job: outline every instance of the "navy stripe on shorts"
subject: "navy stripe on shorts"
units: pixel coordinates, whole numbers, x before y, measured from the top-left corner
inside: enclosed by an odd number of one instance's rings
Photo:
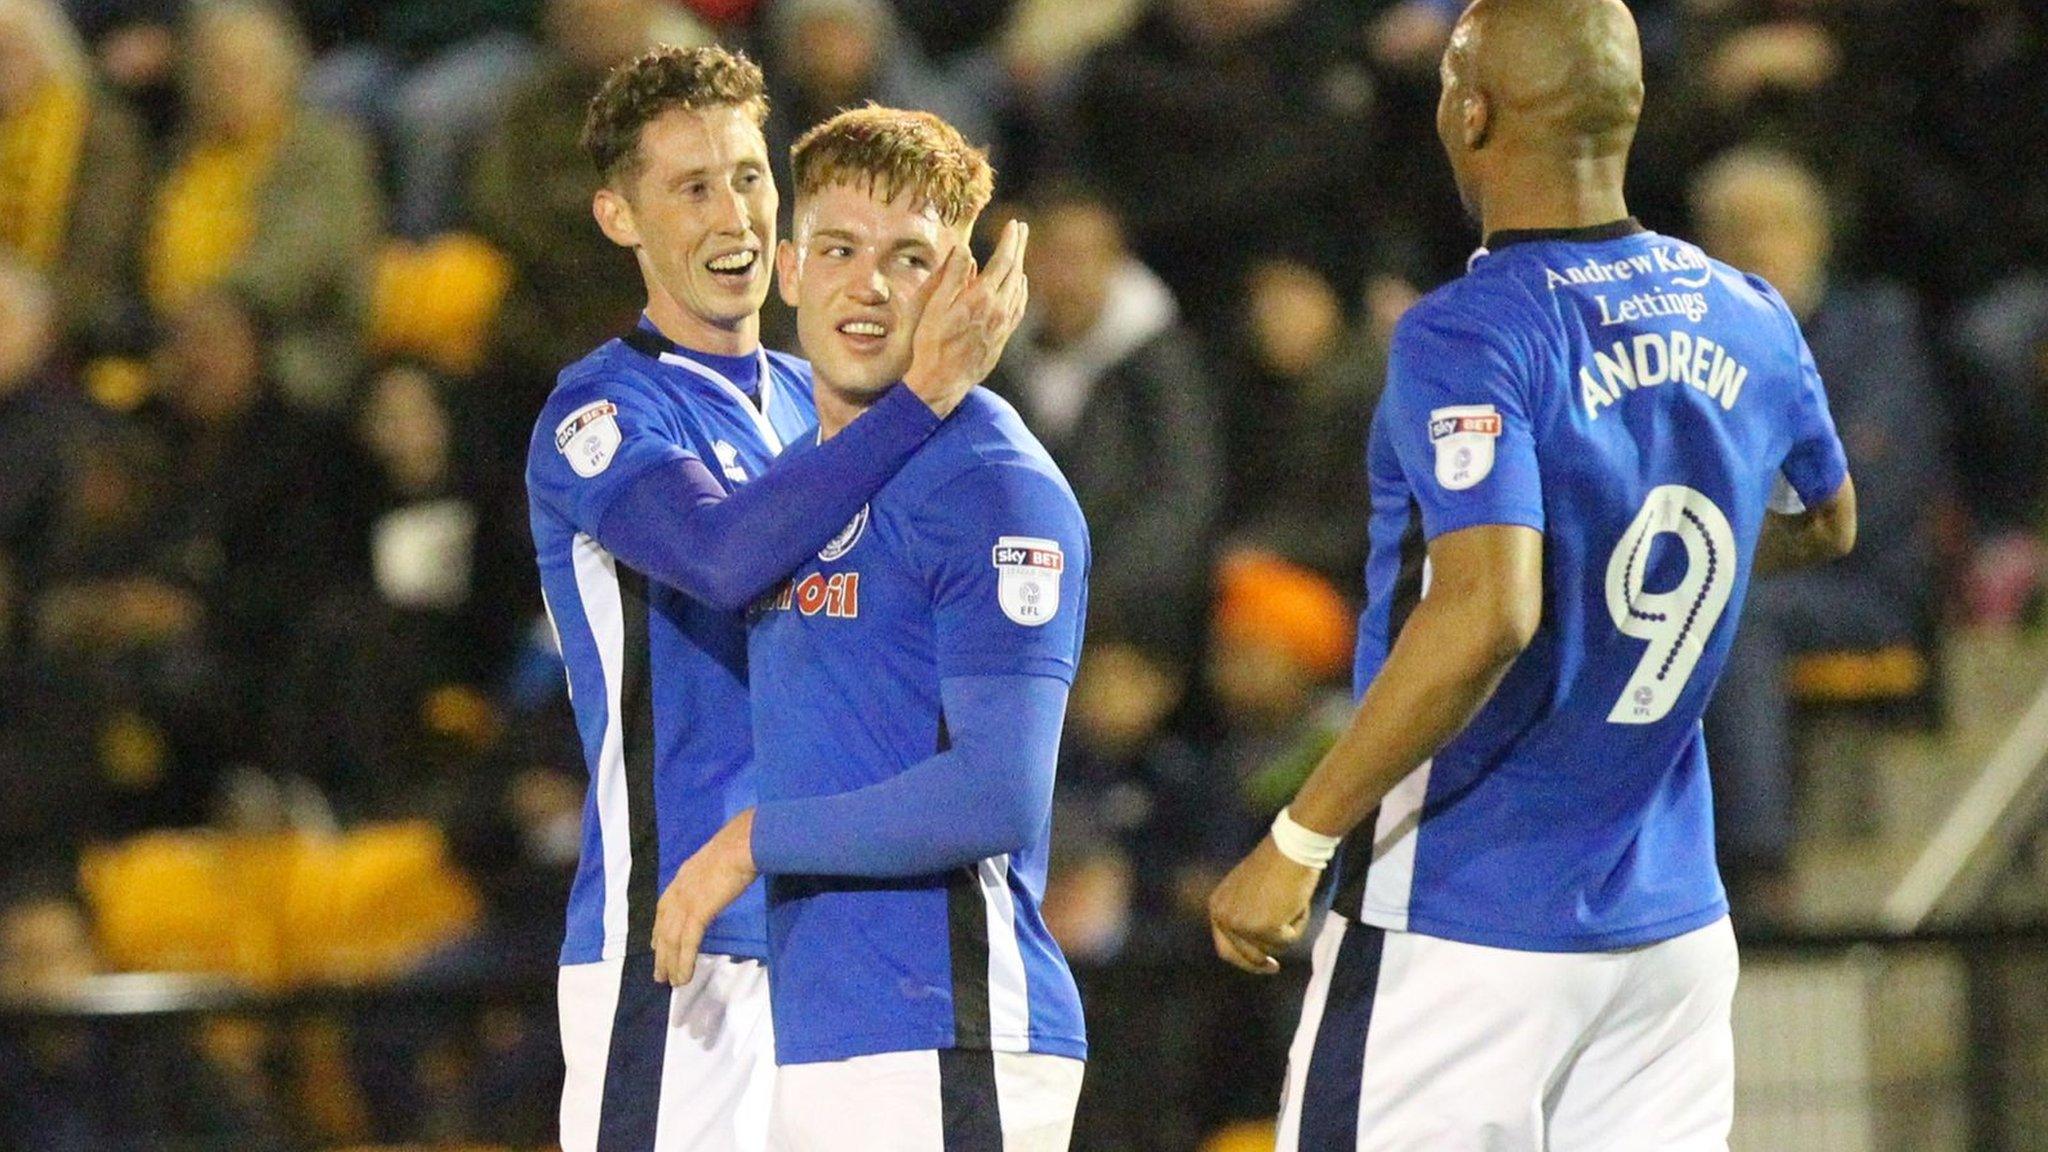
[[[1333,966],[1327,996],[1304,1083],[1298,1148],[1303,1152],[1346,1152],[1356,1147],[1365,1052],[1384,950],[1385,930],[1368,925],[1347,921]]]
[[[653,951],[630,952],[622,963],[619,994],[611,1034],[601,1100],[597,1152],[653,1152],[661,1097],[672,988],[653,979]]]

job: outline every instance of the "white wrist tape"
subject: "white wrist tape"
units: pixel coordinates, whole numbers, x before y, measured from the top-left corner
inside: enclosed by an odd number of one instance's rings
[[[1320,871],[1325,868],[1334,856],[1342,838],[1317,833],[1295,822],[1287,809],[1283,809],[1276,817],[1271,827],[1271,834],[1277,848],[1284,857],[1300,865]]]

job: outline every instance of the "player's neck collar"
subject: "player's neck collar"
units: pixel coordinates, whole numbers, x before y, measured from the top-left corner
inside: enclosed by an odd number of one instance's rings
[[[669,339],[644,319],[622,339],[626,346],[652,359],[659,359],[664,354],[679,356],[711,368],[732,381],[745,392],[752,394],[757,388],[764,363],[761,351],[757,350],[736,357],[710,353],[682,346]]]
[[[1520,243],[1544,241],[1596,242],[1612,240],[1648,231],[1635,217],[1630,216],[1615,221],[1591,226],[1571,228],[1503,230],[1488,234],[1483,241],[1483,248],[1489,252],[1497,252],[1505,247]]]

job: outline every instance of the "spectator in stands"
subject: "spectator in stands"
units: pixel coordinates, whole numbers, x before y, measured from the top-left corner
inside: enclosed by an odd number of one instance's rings
[[[1110,641],[1135,645],[1144,656],[1170,666],[1183,664],[1200,631],[1209,547],[1215,530],[1222,466],[1213,410],[1216,388],[1197,342],[1165,285],[1129,252],[1118,217],[1101,195],[1072,184],[1037,195],[1025,213],[1034,233],[1026,264],[1032,283],[1032,309],[989,386],[1012,401],[1071,482],[1098,545],[1090,580],[1090,644]]]
[[[1371,50],[1374,61],[1389,69],[1419,74],[1433,74],[1451,30],[1463,8],[1462,0],[1396,0],[1375,14],[1371,28]]]
[[[1193,956],[1207,940],[1183,899],[1189,873],[1225,856],[1232,847],[1229,824],[1219,840],[1215,815],[1229,790],[1214,774],[1200,744],[1170,726],[1189,689],[1187,672],[1151,659],[1130,644],[1090,644],[1076,679],[1060,753],[1059,776],[1063,805],[1085,812],[1093,835],[1082,839],[1108,842],[1130,862],[1129,916],[1121,931],[1097,933],[1101,946],[1122,948],[1128,936],[1143,938],[1136,950]],[[1102,845],[1068,844],[1069,859],[1098,857]],[[1088,919],[1121,919],[1098,907],[1087,912]]]
[[[1950,495],[1951,458],[1937,393],[1938,383],[1914,298],[1895,284],[1841,278],[1830,268],[1830,205],[1818,176],[1786,153],[1744,148],[1718,158],[1697,177],[1693,207],[1703,243],[1712,254],[1771,282],[1799,320],[1828,391],[1834,417],[1858,480],[1859,541],[1851,557],[1823,568],[1756,581],[1706,722],[1714,776],[1723,868],[1733,896],[1751,916],[1786,913],[1786,872],[1795,837],[1791,773],[1793,751],[1783,671],[1787,656],[1802,652],[1931,644],[1938,590],[1936,515]]]
[[[79,685],[42,657],[32,644],[26,611],[50,574],[50,560],[76,469],[76,447],[92,415],[60,381],[51,361],[55,343],[55,305],[45,279],[21,263],[0,254],[0,458],[10,462],[0,470],[0,875],[13,875],[32,862],[69,857],[83,838],[102,829],[105,803],[89,749],[80,749],[78,735],[92,727]]]
[[[2021,18],[2012,0],[1876,0],[1721,0],[1686,4],[1679,30],[1686,66],[1672,70],[1660,97],[1647,108],[1632,174],[1632,203],[1647,220],[1678,218],[1686,207],[1690,177],[1712,157],[1748,141],[1792,151],[1824,174],[1840,225],[1835,267],[1860,276],[1883,271],[1942,301],[1981,287],[2010,266],[2010,202],[2031,196],[2025,157],[2043,143],[2037,110],[2044,92],[2039,16]]]
[[[505,567],[530,568],[530,540],[524,524],[491,523],[487,477],[477,475],[475,444],[447,386],[416,365],[389,365],[372,375],[360,399],[351,431],[370,467],[368,578],[338,588],[320,604],[303,606],[287,663],[276,678],[278,700],[272,726],[273,758],[316,783],[347,819],[389,818],[440,811],[461,782],[460,771],[493,736],[497,720],[483,693],[520,615],[518,580],[506,578]]]
[[[1316,570],[1343,587],[1358,587],[1364,565],[1370,496],[1364,467],[1365,436],[1386,377],[1386,344],[1393,322],[1414,294],[1392,279],[1380,280],[1374,307],[1363,321],[1349,321],[1335,288],[1313,267],[1295,260],[1268,257],[1248,274],[1243,318],[1245,357],[1238,386],[1226,391],[1230,538],[1252,547],[1273,551]]]
[[[392,227],[398,235],[420,240],[458,224],[463,177],[470,148],[492,121],[504,96],[518,85],[535,63],[534,33],[539,0],[397,0],[379,5],[367,39],[334,49],[314,63],[306,81],[306,100],[365,125],[382,141],[393,186]]]
[[[1870,243],[1857,253],[1859,272],[1880,265],[1945,300],[1961,300],[2029,267],[2038,267],[2048,246],[2048,182],[2039,178],[2039,159],[2048,149],[2048,6],[2025,0],[1891,0],[1874,6],[1833,0],[1833,23],[1842,30],[1838,93],[1872,103],[1865,139],[1845,141],[1865,153],[1857,167],[1869,185],[1862,222]]]
[[[1963,480],[1977,540],[1965,578],[1965,599],[1971,622],[1994,627],[2011,627],[2039,606],[2048,560],[2040,534],[2043,490],[2048,483],[2048,355],[2048,267],[2039,267],[2016,275],[1961,307],[1952,322],[1952,341],[1960,365],[1976,384],[1976,406],[1962,418],[1977,451],[1970,453]]]
[[[1122,954],[1132,934],[1135,912],[1135,878],[1129,854],[1118,838],[1108,833],[1092,807],[1061,798],[1055,803],[1048,877],[1042,911],[1048,930],[1071,962],[1086,965],[1110,964]]]
[[[791,190],[786,151],[802,131],[843,109],[873,101],[887,106],[932,111],[956,126],[969,141],[985,148],[994,142],[996,111],[1002,99],[1003,77],[994,52],[976,48],[936,63],[904,29],[888,0],[781,0],[767,10],[763,66],[769,82],[771,116],[767,128],[778,187]],[[785,191],[785,209],[795,197]]]
[[[372,486],[364,459],[331,422],[288,408],[269,374],[263,318],[251,302],[229,291],[211,290],[192,296],[173,316],[157,368],[169,445],[167,507],[155,530],[164,535],[159,575],[196,596],[203,609],[208,648],[223,661],[248,733],[257,733],[267,690],[310,606],[367,571],[368,512],[362,497]]]
[[[1374,180],[1375,85],[1366,65],[1363,27],[1348,14],[1302,0],[1174,0],[1153,5],[1128,35],[1098,51],[1084,69],[1073,114],[1079,165],[1104,186],[1128,227],[1138,254],[1163,277],[1200,328],[1208,328],[1230,313],[1247,270],[1260,252],[1277,249],[1314,253],[1324,273],[1343,283],[1361,282],[1378,235],[1384,192]]]
[[[89,736],[99,734],[86,685],[29,648],[0,649],[0,876],[19,876],[41,866],[71,866],[84,846],[107,833],[111,826],[111,791]]]
[[[1211,382],[1199,349],[1166,286],[1128,251],[1118,217],[1102,196],[1075,184],[1047,187],[1025,212],[1035,233],[1026,264],[1034,286],[1032,310],[990,386],[1011,399],[1069,477],[1099,545],[1091,574],[1089,646],[1074,690],[1061,767],[1063,804],[1078,815],[1059,852],[1070,868],[1047,894],[1051,913],[1087,955],[1114,956],[1132,934],[1174,934],[1176,875],[1188,861],[1213,851],[1204,838],[1209,774],[1197,747],[1171,727],[1191,687],[1220,478]]]
[[[194,591],[173,577],[172,535],[165,524],[167,459],[162,438],[133,423],[98,420],[84,426],[64,473],[68,484],[53,518],[33,597],[24,606],[18,668],[44,699],[61,698],[72,732],[59,757],[19,762],[31,787],[8,793],[20,803],[61,802],[67,792],[93,798],[93,807],[66,813],[54,823],[93,836],[204,821],[233,731],[233,705],[205,633],[205,607]],[[25,711],[14,734],[33,738],[37,717]]]
[[[381,213],[367,145],[355,128],[298,104],[307,51],[287,13],[269,0],[194,0],[186,36],[183,78],[186,119],[150,216],[144,270],[150,304],[168,315],[207,287],[230,286],[264,312],[275,339],[269,352],[281,397],[293,406],[337,410],[360,369],[360,341],[368,309],[371,268]]]
[[[1885,170],[1881,176],[1901,189],[1901,213],[1923,220],[1927,243],[1894,247],[1888,237],[1880,256],[1903,275],[1953,286],[1949,320],[1956,360],[1949,406],[1954,427],[1969,429],[1969,450],[1959,462],[1961,486],[1977,540],[1965,586],[1973,617],[1990,624],[2009,623],[2038,598],[2045,564],[2038,530],[2048,483],[2048,365],[2040,352],[2048,336],[2048,182],[2040,178],[2040,159],[2048,144],[2048,7],[2023,0],[1952,0],[1914,4],[1898,0],[1880,18],[1857,21],[1856,35],[1869,43],[1859,80],[1884,75],[1899,90],[1886,131],[1914,144],[1914,163]]]
[[[107,83],[140,116],[153,142],[161,142],[170,132],[177,113],[177,74],[180,52],[178,29],[184,18],[188,0],[60,0]]]
[[[1677,218],[1685,206],[1689,178],[1706,160],[1741,142],[1763,142],[1797,154],[1824,175],[1839,224],[1833,266],[1846,275],[1895,278],[1920,291],[1940,326],[1952,308],[2016,273],[2048,245],[2048,197],[2035,158],[2048,148],[2048,120],[2038,113],[2048,96],[2048,10],[2021,0],[1820,0],[1729,0],[1689,6],[1680,29],[1690,67],[1673,70],[1663,95],[1646,112],[1632,173],[1632,203],[1648,221]],[[1977,529],[2003,544],[2015,543],[2016,509],[2038,509],[2048,488],[2048,408],[2037,395],[2004,387],[2011,377],[1960,370],[1950,373],[1941,400],[1950,423],[1972,429],[1974,450],[1959,461],[1959,486]],[[1990,549],[1975,587],[2032,587],[2041,561],[2023,545]],[[2014,599],[1992,588],[1986,599]]]
[[[55,0],[0,0],[0,256],[8,256],[53,279],[62,333],[77,346],[100,346],[116,342],[123,323],[132,320],[136,283],[134,262],[147,178],[147,159],[139,126],[121,104],[95,80],[87,53]]]
[[[504,100],[501,115],[482,140],[470,189],[470,216],[478,232],[511,259],[516,278],[499,316],[486,373],[499,382],[506,407],[528,422],[551,388],[556,373],[596,344],[631,331],[645,296],[632,253],[608,242],[592,218],[591,197],[597,180],[577,144],[586,105],[610,66],[648,46],[656,12],[651,0],[547,0],[540,62],[528,79]]]
[[[20,599],[34,595],[49,552],[59,506],[68,487],[74,444],[91,414],[61,379],[55,362],[58,305],[47,279],[26,265],[0,253],[0,458],[9,462],[0,471],[0,567],[7,575],[7,593],[0,597],[0,615],[12,617]],[[8,630],[0,628],[0,651],[7,647]]]
[[[1254,842],[1349,721],[1353,703],[1343,684],[1350,669],[1355,627],[1350,607],[1329,579],[1272,553],[1237,551],[1221,560],[1214,603],[1207,677],[1224,728],[1216,765],[1229,801],[1211,819],[1230,828],[1229,838],[1239,849]],[[1210,887],[1195,888],[1197,910]],[[1220,870],[1205,879],[1221,880]]]
[[[0,1146],[19,1152],[98,1152],[119,1148],[230,1147],[262,1152],[290,1148],[276,1104],[246,1068],[235,1068],[206,1050],[179,1024],[131,1029],[52,1023],[10,1030],[0,1038]],[[60,1008],[73,1002],[104,967],[85,908],[65,886],[13,876],[9,893],[0,903],[0,999],[17,1008]]]
[[[259,321],[245,301],[219,289],[197,294],[174,315],[156,369],[161,406],[124,421],[102,417],[84,427],[29,612],[37,662],[76,683],[76,700],[92,717],[71,762],[106,783],[112,830],[200,823],[210,818],[228,774],[263,757],[263,716],[291,637],[327,589],[366,572],[366,517],[353,503],[368,486],[347,440],[280,403],[265,374]]]

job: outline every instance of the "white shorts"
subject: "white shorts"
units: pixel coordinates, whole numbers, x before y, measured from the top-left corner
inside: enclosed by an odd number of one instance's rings
[[[1491,948],[1372,927],[1330,915],[1315,943],[1312,975],[1290,1056],[1279,1127],[1278,1152],[1710,1152],[1725,1152],[1732,1120],[1734,1079],[1731,1010],[1739,962],[1728,920],[1656,944],[1612,953],[1544,953]]]
[[[702,954],[691,982],[677,989],[653,981],[651,951],[623,958],[561,967],[558,979],[559,1014],[566,1072],[560,1116],[562,1152],[763,1152],[774,1080],[773,1037],[766,970],[758,961]]]
[[[878,1054],[839,1061],[785,1065],[780,1069],[775,1086],[770,1141],[771,1152],[1067,1152],[1085,1066],[1083,1061],[1052,1055],[961,1050],[921,1050]]]

